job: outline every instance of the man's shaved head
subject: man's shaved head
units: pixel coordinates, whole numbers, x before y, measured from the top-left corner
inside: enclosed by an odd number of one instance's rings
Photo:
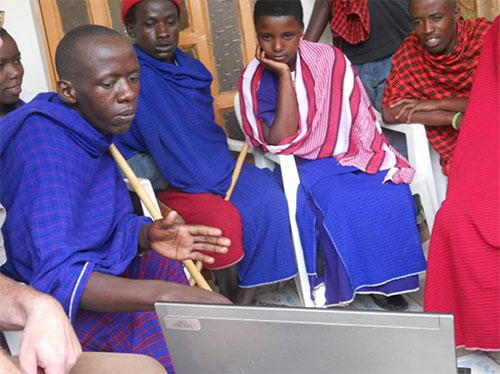
[[[55,58],[56,62],[56,69],[60,79],[69,80],[71,81],[81,74],[85,63],[88,59],[85,55],[86,47],[89,43],[94,44],[100,39],[112,37],[126,39],[117,32],[111,29],[97,25],[82,25],[72,30],[66,34],[57,46]]]
[[[56,67],[60,78],[57,83],[57,91],[60,98],[70,107],[78,112],[86,121],[103,134],[121,134],[128,130],[134,117],[140,85],[139,80],[140,67],[132,44],[125,38],[113,30],[101,26],[85,25],[77,28],[67,33],[58,46],[56,53]]]

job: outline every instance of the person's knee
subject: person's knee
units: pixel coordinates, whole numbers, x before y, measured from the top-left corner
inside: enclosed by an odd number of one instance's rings
[[[210,217],[210,225],[218,228],[222,230],[225,235],[232,239],[237,237],[241,238],[242,228],[242,222],[240,214],[234,205],[227,201],[223,200],[222,199],[223,203],[219,203],[218,209],[214,209]]]
[[[159,195],[159,199],[171,208],[178,211],[188,224],[201,224],[219,228],[224,231],[229,229],[229,232],[241,232],[241,218],[239,213],[235,206],[230,202],[225,200],[220,196],[207,193],[195,194],[187,194],[173,189],[164,192]]]

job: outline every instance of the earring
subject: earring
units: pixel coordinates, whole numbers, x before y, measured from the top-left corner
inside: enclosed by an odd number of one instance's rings
[[[130,42],[133,44],[135,43],[135,36],[131,36],[128,31],[126,27],[124,25],[124,34],[129,41]]]

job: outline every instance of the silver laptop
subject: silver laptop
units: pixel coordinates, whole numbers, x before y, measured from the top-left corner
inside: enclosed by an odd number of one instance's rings
[[[177,373],[276,373],[405,374],[457,374],[453,321],[453,316],[448,314],[408,313],[277,307],[256,307],[159,302],[155,306]]]

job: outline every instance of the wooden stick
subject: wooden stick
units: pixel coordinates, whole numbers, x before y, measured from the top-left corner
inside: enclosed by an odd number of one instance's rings
[[[140,183],[135,174],[124,158],[114,144],[110,144],[109,151],[131,184],[135,191],[150,213],[154,220],[163,219],[161,214],[148,195]],[[212,291],[210,287],[202,275],[197,269],[192,260],[188,259],[182,261],[192,277],[200,287],[206,290]]]
[[[229,201],[233,192],[236,183],[238,179],[249,148],[249,144],[245,141],[241,150],[238,156],[236,164],[232,174],[232,181],[230,186],[226,193],[225,200]]]
[[[249,147],[247,142],[245,141],[241,151],[238,156],[236,164],[232,174],[232,179],[231,184],[229,188],[226,193],[225,199],[223,200],[229,201],[230,199],[236,183],[238,179],[245,159],[248,152]],[[196,268],[201,272],[204,264],[200,261],[196,261]],[[190,285],[194,285],[194,281],[192,277],[189,281]]]
[[[200,272],[201,272],[203,268],[203,262],[198,260],[195,265],[197,270]],[[196,284],[195,279],[191,277],[189,280],[190,285],[193,286]]]

